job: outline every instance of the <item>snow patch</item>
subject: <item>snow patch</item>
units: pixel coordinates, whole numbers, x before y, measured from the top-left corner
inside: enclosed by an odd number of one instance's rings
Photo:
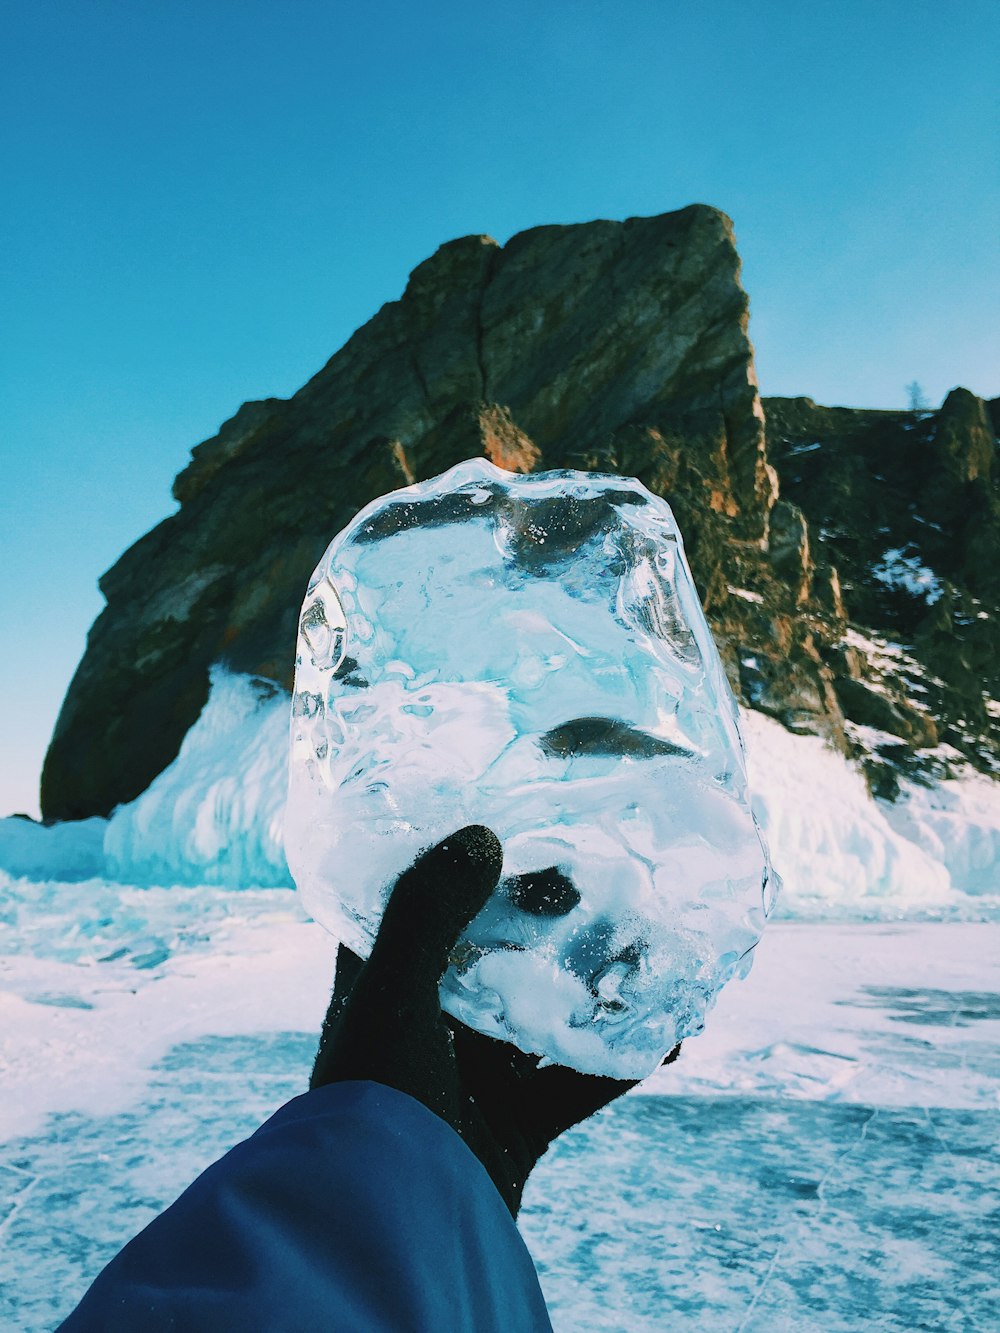
[[[776,868],[785,880],[780,909],[786,916],[858,918],[920,916],[971,918],[1000,911],[1000,784],[972,773],[927,788],[903,783],[903,799],[896,805],[873,800],[858,769],[819,738],[791,735],[776,720],[748,711],[743,716],[754,809],[766,832]]]
[[[792,736],[774,720],[749,712],[744,719],[754,809],[771,842],[775,866],[784,879],[783,912],[819,915],[825,910],[861,909],[880,900],[895,899],[898,906],[927,908],[947,903],[950,881],[944,866],[892,829],[877,803],[872,800],[860,772],[817,737]]]
[[[198,720],[185,737],[176,760],[136,800],[114,811],[103,840],[109,876],[143,884],[216,884],[232,888],[293,886],[283,850],[283,821],[287,784],[289,697],[268,681],[229,673],[218,666],[213,668],[209,700]]]
[[[915,555],[907,556],[901,548],[890,548],[883,555],[880,561],[873,566],[871,571],[874,578],[891,588],[901,588],[913,596],[925,600],[929,606],[935,604],[943,594],[943,584],[936,574]]]
[[[1000,1040],[1000,956],[1000,923],[807,923],[779,921],[770,926],[758,948],[758,959],[746,980],[723,991],[703,1033],[682,1046],[680,1058],[641,1085],[641,1093],[686,1096],[736,1095],[785,1097],[884,1106],[947,1106],[994,1110],[998,1095],[996,1051]]]
[[[139,888],[96,879],[77,884],[12,880],[0,871],[0,1064],[5,1093],[0,1105],[0,1141],[40,1130],[47,1114],[71,1111],[94,1116],[110,1115],[143,1099],[153,1065],[175,1046],[210,1034],[224,1036],[281,1031],[319,1032],[329,995],[336,946],[323,929],[308,920],[295,897],[280,889],[236,894],[218,887]]]
[[[944,866],[950,877],[952,889],[967,895],[1000,895],[1000,783],[972,770],[958,778],[942,781],[929,788],[910,784],[905,786],[902,798],[896,804],[884,806],[886,817],[892,828]]]

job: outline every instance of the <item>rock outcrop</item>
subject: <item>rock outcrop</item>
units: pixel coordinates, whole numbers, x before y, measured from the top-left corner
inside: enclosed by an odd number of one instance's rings
[[[133,546],[100,581],[108,604],[94,625],[56,726],[43,773],[42,808],[49,820],[103,814],[138,795],[171,760],[205,702],[213,662],[290,687],[297,614],[308,576],[332,536],[371,498],[480,453],[512,471],[581,466],[633,475],[670,501],[682,526],[696,579],[734,687],[744,700],[797,730],[820,733],[869,762],[876,785],[942,738],[981,763],[990,762],[991,744],[967,700],[992,630],[979,629],[980,608],[996,608],[997,480],[992,422],[978,398],[956,390],[938,416],[818,409],[806,399],[770,401],[771,449],[789,477],[781,498],[768,449],[731,223],[715,209],[694,206],[662,217],[535,228],[500,246],[483,235],[450,242],[415,270],[401,299],[385,305],[292,399],[246,403],[214,438],[197,447],[174,487],[181,508]],[[946,581],[949,594],[922,601],[924,619],[879,569],[892,538],[906,562],[911,549]],[[944,683],[926,708],[903,672],[890,682],[847,619],[871,633],[905,643],[919,667]],[[954,542],[925,536],[906,499],[884,497],[872,462],[889,439],[899,466],[877,463],[886,490],[901,484],[931,534],[948,504],[948,523],[962,527]],[[958,617],[972,615],[965,665],[934,666]],[[880,504],[894,511],[881,538],[873,532]]]
[[[995,408],[960,387],[949,394],[938,413],[871,411],[819,407],[808,398],[765,400],[769,455],[780,473],[782,496],[800,508],[808,521],[812,544],[836,570],[852,629],[823,648],[850,737],[863,758],[874,790],[892,797],[899,773],[934,776],[951,764],[966,761],[987,772],[1000,771],[1000,733],[996,700],[1000,695],[1000,479],[996,462]]]

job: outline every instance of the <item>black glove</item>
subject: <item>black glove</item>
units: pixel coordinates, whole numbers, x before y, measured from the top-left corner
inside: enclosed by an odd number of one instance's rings
[[[524,1054],[511,1045],[485,1036],[442,1014],[437,990],[455,943],[489,898],[500,878],[503,851],[495,835],[482,825],[463,828],[420,856],[395,885],[367,964],[342,945],[338,952],[335,985],[310,1083],[311,1088],[346,1080],[372,1080],[413,1096],[454,1128],[483,1164],[515,1217],[527,1176],[553,1139],[635,1085],[633,1081],[586,1075],[561,1066],[538,1067],[539,1057]],[[678,1045],[663,1063],[677,1058]]]

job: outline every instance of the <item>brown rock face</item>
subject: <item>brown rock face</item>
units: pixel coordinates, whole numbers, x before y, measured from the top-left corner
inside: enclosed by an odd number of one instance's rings
[[[446,244],[414,271],[401,299],[387,304],[292,399],[246,403],[214,438],[199,446],[174,485],[180,510],[136,543],[100,581],[108,604],[95,623],[59,718],[43,771],[42,808],[48,819],[103,814],[138,795],[173,758],[206,699],[212,663],[291,685],[297,614],[309,575],[332,536],[370,499],[479,454],[514,472],[577,466],[636,476],[671,503],[681,524],[696,579],[734,687],[747,703],[771,713],[793,729],[823,733],[844,747],[865,745],[844,735],[844,711],[875,716],[909,754],[930,734],[894,700],[892,711],[868,704],[854,685],[870,692],[872,665],[844,641],[855,586],[837,578],[854,557],[822,527],[829,506],[850,505],[858,462],[832,471],[829,496],[796,483],[777,505],[777,477],[768,459],[732,226],[718,210],[696,205],[661,217],[535,228],[499,246],[487,236],[466,237]],[[995,549],[993,440],[978,400],[959,398],[943,413],[938,453],[910,482],[933,485],[945,471],[957,503],[978,505],[961,538],[970,579],[986,580],[981,561]],[[805,430],[841,428],[807,400],[776,400],[778,451],[792,458]]]
[[[821,601],[820,569],[836,569],[843,611],[853,624],[846,638],[833,634],[820,642],[821,656],[834,675],[837,700],[847,720],[846,726],[876,792],[893,796],[899,773],[932,776],[960,758],[987,772],[1000,772],[1000,738],[993,701],[1000,697],[1000,469],[996,467],[995,408],[962,388],[951,391],[939,412],[891,412],[819,407],[807,398],[766,400],[769,454],[780,472],[783,499],[794,503],[807,520],[813,554],[818,563],[812,594]]]
[[[414,271],[402,298],[383,307],[294,398],[246,404],[215,438],[198,447],[174,486],[181,509],[133,546],[100,583],[109,604],[96,622],[57,723],[43,773],[42,804],[48,819],[103,813],[139,794],[171,760],[207,697],[208,668],[214,660],[289,685],[297,614],[307,577],[331,537],[372,497],[480,453],[517,472],[621,455],[623,469],[643,473],[660,489],[676,487],[694,542],[720,525],[749,551],[763,539],[775,486],[764,453],[764,426],[746,331],[747,309],[730,222],[714,209],[696,206],[659,217],[539,228],[517,235],[503,248],[483,235],[450,242]]]
[[[935,442],[936,448],[951,482],[959,485],[979,481],[989,485],[993,470],[995,447],[994,435],[986,404],[970,392],[962,388],[956,388],[949,393],[938,415]]]

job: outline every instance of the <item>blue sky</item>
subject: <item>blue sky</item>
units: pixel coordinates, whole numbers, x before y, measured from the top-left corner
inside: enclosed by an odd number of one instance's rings
[[[699,201],[722,207],[736,222],[762,391],[845,405],[905,406],[905,384],[916,378],[935,403],[958,382],[987,397],[1000,393],[998,283],[1000,6],[980,0],[949,6],[934,0],[575,0],[496,3],[208,0],[10,0],[3,6],[2,167],[2,462],[0,726],[0,812],[37,810],[37,783],[44,747],[101,600],[95,581],[129,544],[174,508],[168,488],[189,453],[247,398],[291,394],[384,302],[400,295],[409,271],[447,238],[486,231],[501,241],[529,225],[658,213]]]

